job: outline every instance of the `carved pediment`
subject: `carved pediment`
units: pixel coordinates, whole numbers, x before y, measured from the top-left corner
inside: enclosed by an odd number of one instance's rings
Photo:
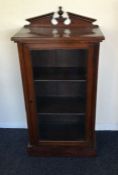
[[[50,28],[55,27],[53,28],[60,27],[67,27],[65,28],[72,27],[91,27],[96,26],[92,23],[96,21],[96,19],[91,18],[75,14],[70,12],[66,12],[62,11],[62,7],[59,7],[59,11],[58,12],[54,12],[32,18],[27,19],[28,22],[30,22],[29,26],[34,27],[52,27]]]

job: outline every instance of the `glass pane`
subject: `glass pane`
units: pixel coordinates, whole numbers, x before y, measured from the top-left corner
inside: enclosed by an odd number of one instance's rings
[[[34,79],[35,81],[44,80],[81,80],[85,81],[86,79],[86,69],[83,67],[40,67],[38,66],[33,68]]]
[[[39,138],[42,140],[60,140],[71,141],[81,140],[85,139],[86,135],[86,90],[87,84],[86,80],[87,76],[87,49],[70,49],[72,50],[64,49],[56,49],[54,50],[31,50],[31,58],[33,74],[35,92],[36,96],[36,100],[37,114],[39,121]]]
[[[86,63],[87,59],[86,61],[87,50],[85,49],[74,49],[70,50],[62,49],[56,49],[54,50],[32,50],[31,52],[31,56],[33,60],[32,65],[33,63],[33,67],[86,67]]]
[[[43,140],[60,140],[65,141],[72,140],[72,141],[76,140],[85,139],[85,117],[84,115],[62,114],[41,114],[43,115],[39,115],[40,120],[39,121],[40,135],[40,139]]]

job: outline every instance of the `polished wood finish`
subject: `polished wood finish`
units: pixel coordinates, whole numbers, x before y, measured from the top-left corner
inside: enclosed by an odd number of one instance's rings
[[[90,18],[68,12],[68,16],[72,23],[66,25],[63,23],[67,19],[62,17],[64,13],[60,7],[58,12],[59,18],[55,18],[59,23],[55,25],[51,23],[54,13],[51,13],[33,18],[27,19],[30,23],[29,25],[23,27],[17,34],[12,37],[13,41],[17,42],[18,46],[19,58],[23,85],[25,104],[26,108],[29,137],[28,152],[30,155],[45,156],[96,156],[95,139],[95,118],[97,83],[98,62],[99,56],[99,45],[102,40],[104,40],[104,37],[98,26],[93,24],[95,19]]]

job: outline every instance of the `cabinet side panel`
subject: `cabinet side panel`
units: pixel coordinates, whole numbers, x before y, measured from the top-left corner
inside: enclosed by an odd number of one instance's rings
[[[93,72],[94,72],[93,69],[93,58],[94,52],[93,45],[90,45],[88,51],[88,58],[87,73],[87,121],[86,125],[87,135],[87,139],[89,142],[90,145],[92,141],[93,143],[93,140],[91,140],[91,133],[93,133],[94,129],[91,125],[92,122],[90,122],[94,119],[91,119],[95,116],[92,115],[92,105],[93,89],[93,75],[94,77]]]
[[[36,144],[34,145],[38,144],[38,138],[37,133],[36,120],[35,121],[36,116],[32,114],[31,107],[32,100],[31,102],[30,97],[28,86],[29,86],[28,81],[28,80],[30,76],[30,74],[28,77],[28,66],[26,60],[30,59],[29,58],[27,53],[26,55],[25,49],[23,44],[18,43],[18,47],[19,59],[21,72],[22,80],[23,88],[24,96],[25,104],[27,119],[28,128],[29,136],[29,140],[30,144]]]
[[[99,44],[95,44],[97,45],[94,45],[94,49],[93,62],[93,86],[92,101],[92,114],[91,127],[94,128],[94,131],[91,135],[92,139],[94,136],[95,131],[95,127],[96,113],[96,104],[97,100],[96,102],[97,96],[97,86],[98,72],[99,57]]]
[[[91,145],[93,141],[94,143],[95,141],[95,121],[96,115],[95,117],[96,105],[96,100],[97,84],[97,80],[98,64],[99,47],[99,44],[95,44],[97,45],[90,45],[89,49],[88,62],[88,90],[87,95],[88,93],[87,101],[88,99],[87,105],[88,103],[87,112],[87,135]]]

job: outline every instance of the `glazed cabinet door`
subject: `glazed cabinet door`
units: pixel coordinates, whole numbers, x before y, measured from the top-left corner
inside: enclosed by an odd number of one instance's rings
[[[25,85],[26,89],[25,91],[27,100],[28,124],[30,136],[30,139],[33,144],[40,144],[45,142],[52,144],[56,143],[67,144],[71,143],[81,145],[81,144],[88,145],[90,141],[91,133],[93,129],[92,120],[92,106],[93,74],[93,47],[89,46],[84,48],[78,46],[77,48],[39,48],[23,47],[24,55],[24,63]]]

